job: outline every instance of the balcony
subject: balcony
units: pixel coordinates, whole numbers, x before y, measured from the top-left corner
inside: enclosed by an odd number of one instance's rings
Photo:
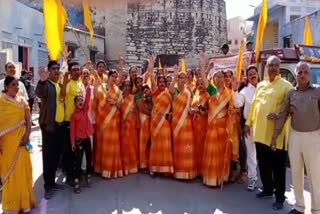
[[[268,13],[269,13],[282,7],[284,7],[288,5],[288,1],[286,0],[268,0]],[[261,10],[261,6],[262,6],[261,4],[254,9],[254,14],[253,16],[248,18],[247,21],[254,21],[258,20]]]

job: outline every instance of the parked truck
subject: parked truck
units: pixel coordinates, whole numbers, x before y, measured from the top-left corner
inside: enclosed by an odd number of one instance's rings
[[[295,70],[297,63],[301,61],[305,61],[309,63],[311,68],[311,82],[315,84],[320,84],[320,47],[314,46],[308,46],[295,44],[294,48],[283,48],[264,50],[260,52],[259,61],[258,63],[255,62],[255,52],[245,52],[243,56],[244,60],[244,71],[245,67],[251,64],[256,64],[258,65],[259,75],[261,79],[267,79],[267,73],[265,70],[267,60],[270,56],[274,55],[280,58],[281,62],[280,68],[280,72],[281,76],[290,82],[294,85],[296,84]],[[233,70],[235,69],[238,56],[234,55],[232,56],[228,55],[228,56],[219,57],[215,57],[209,58],[218,64],[216,69],[223,69],[221,70],[229,69]]]

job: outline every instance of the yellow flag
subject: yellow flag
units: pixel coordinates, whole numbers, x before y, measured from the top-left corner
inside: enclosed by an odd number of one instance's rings
[[[163,69],[162,66],[160,57],[159,56],[158,69]]]
[[[82,1],[83,5],[83,10],[84,20],[84,24],[87,28],[89,30],[90,34],[91,45],[94,45],[94,38],[93,40],[94,33],[91,19],[89,5],[88,0],[84,0]]]
[[[186,63],[184,58],[182,58],[181,61],[181,72],[184,73],[187,71]]]
[[[44,19],[45,35],[46,43],[49,53],[50,59],[53,60],[58,60],[59,57],[63,46],[64,41],[63,40],[63,36],[64,28],[67,16],[65,10],[64,10],[60,0],[43,0],[43,11]]]
[[[255,50],[255,54],[256,62],[257,63],[259,59],[261,44],[263,41],[264,32],[267,24],[268,16],[268,11],[267,0],[262,0],[262,5],[259,19],[258,26],[256,34]]]
[[[242,39],[240,44],[238,58],[236,70],[236,76],[238,81],[240,81],[242,70],[243,65],[243,61],[244,45],[244,40]]]
[[[64,43],[64,30],[67,19],[67,14],[61,2],[61,0],[56,0],[58,8],[58,29],[60,36],[61,43],[61,47],[63,47]]]
[[[309,18],[307,17],[305,17],[305,21],[304,36],[304,45],[307,45],[312,46],[313,44],[312,37],[312,33],[310,27]]]

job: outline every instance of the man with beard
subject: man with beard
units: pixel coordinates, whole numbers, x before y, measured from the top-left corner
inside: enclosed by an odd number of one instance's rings
[[[243,112],[243,116],[245,120],[248,118],[248,114],[255,94],[258,81],[258,70],[256,66],[252,65],[247,68],[246,73],[249,82],[239,93],[238,91],[240,87],[241,83],[237,81],[232,81],[232,88],[235,92],[234,93],[234,104],[236,108],[240,108],[244,107]],[[252,136],[245,135],[244,138],[246,149],[246,157],[248,176],[249,182],[248,180],[248,185],[247,189],[250,191],[254,191],[257,186],[257,179],[258,181],[257,173],[257,169],[256,151],[254,143],[252,141]]]
[[[319,110],[320,96],[320,87],[310,83],[311,72],[308,64],[304,62],[299,62],[296,68],[297,86],[288,93],[277,120],[274,133],[272,139],[272,144],[275,145],[278,137],[288,117],[291,116],[291,128],[289,134],[289,154],[294,192],[296,200],[295,209],[291,210],[288,214],[302,214],[305,210],[305,205],[303,192],[304,188],[304,169],[305,167],[310,180],[311,200],[311,213],[316,214],[320,214],[320,170],[319,172],[320,158],[319,154],[320,148],[319,140],[320,134],[320,114]]]
[[[277,56],[272,56],[267,59],[266,69],[268,73],[268,80],[265,80],[258,84],[256,91],[246,123],[244,130],[246,135],[250,135],[250,127],[252,131],[252,138],[256,145],[257,157],[259,165],[260,176],[263,184],[263,191],[257,194],[257,198],[265,198],[272,197],[275,193],[276,200],[273,206],[273,210],[279,210],[283,208],[283,204],[285,200],[286,169],[287,155],[288,124],[285,125],[284,128],[277,139],[276,144],[271,144],[274,127],[274,122],[277,117],[275,113],[279,112],[287,94],[292,87],[291,83],[280,77],[280,60]]]

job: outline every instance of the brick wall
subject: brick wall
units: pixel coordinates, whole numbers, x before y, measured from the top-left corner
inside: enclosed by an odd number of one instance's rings
[[[128,4],[128,9],[126,31],[126,59],[128,64],[133,65],[141,65],[146,58],[146,48],[151,50],[156,54],[177,54],[181,56],[192,58],[200,50],[204,50],[210,54],[217,53],[222,44],[227,41],[226,15],[225,2],[222,0],[154,0],[152,3]]]

